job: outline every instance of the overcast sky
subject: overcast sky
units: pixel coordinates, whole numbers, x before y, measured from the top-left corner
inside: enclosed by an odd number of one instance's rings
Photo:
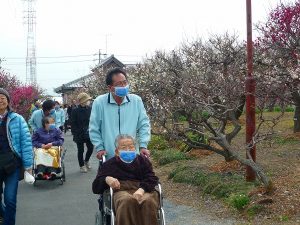
[[[52,89],[89,73],[91,68],[97,63],[98,55],[92,55],[98,53],[99,49],[104,53],[113,54],[124,63],[131,63],[139,61],[147,55],[151,55],[156,50],[168,50],[176,48],[183,40],[192,40],[200,36],[206,38],[210,34],[216,33],[221,34],[227,31],[238,34],[242,40],[246,38],[246,0],[130,0],[116,0],[112,1],[90,0],[37,0],[36,5],[37,24],[36,31],[37,83],[50,94],[54,94]],[[22,0],[0,0],[0,57],[6,60],[1,64],[6,70],[15,75],[23,82],[26,78],[25,62],[26,54],[26,26],[23,19],[26,3]],[[264,21],[268,12],[278,4],[281,0],[252,0],[253,22]],[[87,56],[59,58],[61,56],[77,56],[79,55],[89,55]],[[69,61],[81,61],[75,63]]]

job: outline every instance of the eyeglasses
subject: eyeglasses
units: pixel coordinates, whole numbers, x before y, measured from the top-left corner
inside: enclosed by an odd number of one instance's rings
[[[124,81],[119,81],[114,83],[113,86],[119,87],[120,86],[126,86],[129,82],[126,80],[122,80]]]

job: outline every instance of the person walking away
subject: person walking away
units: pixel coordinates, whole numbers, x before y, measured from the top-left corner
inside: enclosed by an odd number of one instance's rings
[[[67,111],[68,109],[68,104],[64,104],[64,109],[63,107],[65,117],[64,130],[65,135],[68,130],[69,122],[69,115]]]
[[[42,105],[42,109],[38,110],[35,111],[31,116],[31,117],[28,122],[33,132],[35,132],[37,129],[42,128],[42,118],[46,116],[48,116],[52,117],[55,121],[56,123],[56,117],[55,108],[54,110],[55,105],[54,101],[50,99],[46,100],[45,100]]]
[[[80,172],[85,173],[86,173],[88,169],[89,171],[91,168],[89,161],[93,151],[93,145],[91,142],[89,135],[89,130],[88,130],[91,111],[90,104],[91,97],[86,93],[83,92],[79,94],[77,98],[80,105],[76,108],[72,110],[71,126],[71,130],[73,135],[73,139],[76,144],[77,144],[78,154],[78,161],[80,168]],[[85,160],[83,156],[84,152],[84,143],[85,143],[87,147],[87,151],[85,155]]]
[[[21,168],[23,167],[28,173],[32,174],[33,157],[31,137],[27,123],[22,116],[12,111],[9,105],[10,101],[9,93],[4,89],[0,88],[0,182],[1,186],[0,191],[0,202],[2,203],[2,197],[4,197],[4,204],[0,205],[0,218],[3,222],[3,225],[15,225],[17,199],[18,183],[21,178]]]
[[[64,110],[60,107],[60,103],[57,101],[55,101],[55,106],[56,122],[55,120],[56,127],[58,127],[62,132],[63,130],[63,129],[65,121],[65,115]]]
[[[71,105],[68,107],[67,111],[69,118],[69,125],[73,124],[72,123],[72,120],[71,122],[72,118],[72,111],[79,106],[76,104],[76,100],[73,100]],[[71,131],[72,133],[72,128]]]
[[[108,88],[108,93],[99,96],[94,100],[90,120],[89,130],[90,138],[97,151],[97,158],[101,159],[103,154],[107,154],[108,159],[113,157],[115,148],[114,143],[115,137],[123,133],[130,135],[137,140],[136,147],[136,151],[146,156],[150,156],[150,152],[147,150],[147,146],[150,139],[150,121],[145,109],[141,98],[134,94],[129,94],[129,84],[126,72],[120,68],[115,68],[107,72],[106,79],[106,84]]]

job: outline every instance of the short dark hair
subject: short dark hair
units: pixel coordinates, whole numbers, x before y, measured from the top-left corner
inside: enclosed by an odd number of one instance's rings
[[[108,71],[106,77],[106,85],[112,85],[113,81],[112,80],[113,76],[118,74],[121,73],[126,77],[127,80],[127,74],[125,70],[119,67],[115,67],[117,68],[114,68]]]
[[[50,119],[51,118],[46,116],[42,118],[42,125],[44,129],[45,127],[45,125],[51,123],[49,121]]]
[[[49,99],[45,101],[44,101],[42,105],[43,112],[44,111],[50,110],[49,111],[55,106],[55,105],[54,101],[50,99]]]
[[[60,104],[58,101],[55,101],[55,104],[61,105]]]

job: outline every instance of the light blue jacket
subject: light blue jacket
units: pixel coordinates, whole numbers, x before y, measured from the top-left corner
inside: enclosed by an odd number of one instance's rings
[[[28,122],[30,126],[31,127],[33,132],[40,128],[42,128],[42,118],[44,117],[44,113],[42,109],[34,111],[32,115],[31,116],[31,117]],[[55,122],[56,123],[56,113],[53,114],[49,116],[53,118],[54,118]],[[57,124],[56,125],[56,127],[58,127]]]
[[[32,168],[33,162],[33,152],[31,136],[29,130],[28,126],[26,122],[23,117],[18,114],[13,112],[9,112],[7,122],[7,131],[10,148],[22,159],[23,168],[28,169]]]
[[[113,157],[115,152],[115,138],[120,134],[127,134],[136,138],[137,144],[136,148],[138,152],[140,147],[146,148],[150,139],[150,121],[145,109],[141,98],[134,94],[130,94],[124,98],[122,103],[119,107],[110,93],[108,93],[97,97],[93,103],[90,119],[89,128],[89,135],[91,140],[97,151],[105,149],[107,152],[107,157],[108,159]]]
[[[57,128],[58,127],[63,126],[65,122],[65,113],[63,109],[61,108],[57,109],[59,110],[55,110],[56,118],[55,123]]]

